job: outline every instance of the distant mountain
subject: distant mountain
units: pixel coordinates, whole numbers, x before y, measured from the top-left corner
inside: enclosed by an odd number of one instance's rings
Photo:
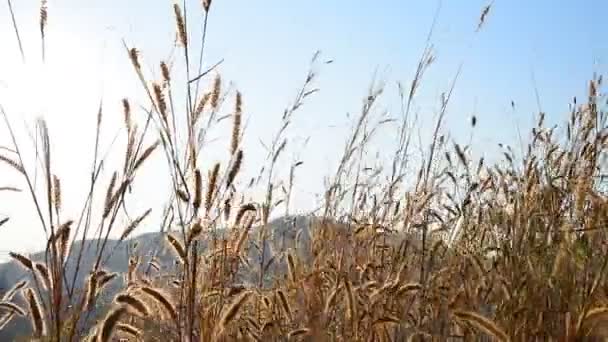
[[[268,226],[269,238],[264,248],[257,248],[253,242],[259,227],[252,229],[249,240],[248,259],[252,266],[250,270],[243,269],[238,276],[240,283],[257,282],[258,273],[254,265],[258,265],[262,252],[258,249],[263,249],[265,260],[270,260],[272,255],[276,255],[288,248],[294,247],[294,242],[299,244],[299,249],[308,245],[310,241],[309,225],[314,218],[306,216],[281,217],[270,222]],[[174,265],[175,255],[166,242],[164,233],[156,232],[143,234],[122,242],[115,240],[108,240],[106,244],[102,258],[102,268],[108,272],[127,273],[129,253],[140,256],[141,260],[140,267],[146,267],[154,256],[161,265],[161,269],[169,269]],[[100,246],[100,241],[94,239],[76,242],[73,247],[66,264],[66,276],[70,285],[76,274],[77,289],[83,289],[90,270],[94,267]],[[15,284],[24,279],[29,280],[33,285],[31,272],[25,269],[13,260],[6,263],[0,264],[0,297]],[[27,334],[30,328],[29,323],[25,318],[15,319],[0,331],[0,341],[14,341],[17,335]],[[104,292],[104,298],[100,298],[100,302],[109,302],[122,287],[125,279],[120,278],[112,282]],[[275,262],[268,269],[268,273],[275,274],[286,271],[286,265],[282,258],[275,258]],[[34,262],[43,262],[45,257],[44,252],[40,252],[30,256]],[[202,253],[207,250],[207,243],[203,239],[199,244],[199,248]],[[23,306],[21,296],[16,296],[15,301]],[[78,257],[82,249],[82,254],[77,274]],[[221,235],[226,231],[215,231]],[[265,283],[271,281],[270,276]],[[309,257],[308,254],[301,257]]]

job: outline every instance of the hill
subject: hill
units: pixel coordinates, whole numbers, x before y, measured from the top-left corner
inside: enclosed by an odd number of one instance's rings
[[[143,271],[153,259],[158,263],[161,269],[171,269],[175,262],[175,257],[165,240],[166,233],[153,232],[140,235],[121,242],[117,240],[108,240],[102,256],[102,268],[109,273],[116,273],[123,275],[128,272],[129,258],[135,256],[141,258],[140,267]],[[264,251],[264,260],[270,260],[273,255],[278,255],[287,248],[293,247],[297,236],[302,250],[307,250],[310,240],[309,226],[311,222],[311,217],[302,216],[282,217],[269,222],[267,231],[271,232]],[[94,267],[100,246],[99,240],[95,239],[75,242],[71,252],[66,262],[66,276],[68,285],[75,277],[76,293],[83,290],[90,270]],[[31,272],[21,266],[15,260],[0,264],[0,296],[5,294],[13,285],[23,280],[33,282]],[[30,327],[25,318],[12,320],[0,333],[0,340],[5,341],[13,340],[18,336],[29,332]],[[104,293],[98,303],[107,303],[123,287],[125,279],[119,276]],[[257,281],[257,273],[254,267],[240,272],[240,282],[247,283]],[[262,255],[250,241],[248,251],[250,264],[255,265]],[[274,275],[285,271],[286,267],[283,261],[278,258],[273,266],[268,268]],[[33,262],[44,262],[45,252],[41,251],[30,256]],[[203,255],[208,249],[208,239],[200,239],[199,248]],[[103,308],[98,308],[91,317],[98,317]],[[253,235],[259,233],[259,227],[255,227],[249,234]],[[82,249],[82,255],[79,268],[77,268],[79,254]],[[270,275],[265,281],[269,284],[272,280]],[[220,236],[226,231],[216,231]],[[22,299],[18,298],[17,303],[23,303]],[[74,300],[78,297],[72,296]]]

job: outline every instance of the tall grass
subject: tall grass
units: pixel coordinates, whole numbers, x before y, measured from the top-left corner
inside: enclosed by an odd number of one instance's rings
[[[266,160],[257,177],[244,187],[237,181],[251,147],[243,144],[243,116],[247,94],[226,91],[224,79],[213,70],[203,71],[204,41],[199,56],[198,75],[193,75],[185,3],[172,6],[182,62],[189,72],[185,84],[176,84],[168,61],[159,61],[161,76],[147,75],[142,66],[144,58],[135,47],[125,46],[125,54],[150,101],[143,129],[135,123],[130,101],[123,100],[126,141],[122,168],[113,171],[110,184],[100,184],[99,176],[104,159],[98,148],[103,108],[99,108],[89,194],[80,213],[64,213],[60,178],[53,173],[50,137],[44,119],[37,122],[45,190],[37,193],[31,173],[26,170],[7,112],[0,108],[15,145],[0,154],[0,160],[22,176],[48,240],[42,263],[16,253],[10,255],[32,275],[31,282],[20,282],[0,300],[0,329],[17,316],[27,315],[31,322],[31,336],[50,341],[108,341],[117,338],[151,341],[332,341],[539,340],[570,341],[608,337],[607,235],[608,199],[597,190],[608,140],[606,113],[600,110],[601,78],[591,79],[585,104],[574,104],[562,127],[566,136],[559,136],[556,127],[545,127],[544,113],[539,113],[537,125],[531,130],[523,156],[505,148],[504,159],[493,166],[470,158],[472,147],[446,141],[443,126],[455,81],[443,99],[428,150],[413,179],[407,179],[413,120],[410,108],[418,88],[434,59],[429,39],[410,86],[398,85],[403,104],[398,141],[388,172],[365,165],[365,153],[384,122],[373,115],[386,87],[381,83],[372,84],[345,144],[343,156],[329,180],[321,209],[310,222],[310,244],[292,243],[283,250],[268,249],[272,234],[270,219],[284,205],[288,208],[298,163],[292,164],[284,192],[274,172],[286,148],[290,125],[297,112],[314,93],[319,54],[315,54],[299,91],[284,112],[277,132],[270,138]],[[134,249],[125,275],[106,271],[109,234],[118,230],[123,244],[152,211],[163,212],[162,230],[166,246],[172,249],[176,267],[170,269],[153,260],[145,263]],[[165,211],[154,207],[137,215],[126,227],[117,227],[126,194],[151,155],[160,153],[168,166],[171,191]],[[225,160],[203,169],[207,136],[224,113],[233,121]],[[74,243],[92,233],[97,237],[97,255],[92,269],[82,269],[83,248],[73,252]],[[103,293],[122,276],[126,281],[99,321],[90,319]],[[204,40],[208,19],[217,3],[202,2]],[[42,2],[40,24],[42,44],[48,17],[46,3]],[[263,189],[264,197],[251,203],[243,200],[255,187]],[[177,110],[176,87],[186,88],[183,110]],[[245,270],[256,275],[256,281],[243,284],[239,275]],[[67,259],[75,260],[74,275],[67,277]],[[478,30],[488,18],[489,6],[482,10]],[[199,80],[210,79],[211,88],[199,90]],[[92,215],[96,202],[103,203],[101,215]],[[86,284],[77,283],[77,274],[88,274]],[[277,272],[276,264],[285,265],[285,273]],[[27,307],[21,307],[16,297],[22,296]],[[154,143],[144,144],[152,134]]]

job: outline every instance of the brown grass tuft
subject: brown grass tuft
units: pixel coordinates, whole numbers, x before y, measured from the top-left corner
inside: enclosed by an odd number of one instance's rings
[[[0,155],[0,161],[1,161],[7,164],[22,174],[25,174],[25,170],[21,165],[21,164],[2,155]]]
[[[202,0],[202,2],[203,8],[205,12],[209,12],[212,1],[213,0]]]
[[[288,252],[286,256],[288,269],[289,279],[293,282],[295,283],[297,279],[296,268],[294,257],[291,252]]]
[[[211,93],[205,93],[201,98],[192,114],[192,124],[195,125],[198,121],[205,108],[205,107],[211,98]]]
[[[184,202],[187,203],[189,202],[189,197],[187,193],[183,190],[179,189],[177,189],[176,194],[179,199]]]
[[[144,317],[149,317],[150,311],[146,304],[142,301],[136,297],[128,293],[123,293],[116,296],[115,299],[116,303],[124,305],[128,308],[132,309],[135,312]]]
[[[97,299],[98,284],[98,280],[95,274],[91,273],[88,277],[87,283],[87,287],[85,299],[85,303],[84,310],[89,311],[93,309],[95,305],[96,297]]]
[[[216,163],[210,172],[209,177],[209,182],[205,200],[205,208],[208,213],[211,209],[217,185],[217,182],[220,168],[220,164]]]
[[[17,283],[3,295],[2,300],[3,301],[10,301],[18,291],[22,289],[29,284],[27,280],[23,280]]]
[[[141,288],[142,292],[149,296],[160,304],[170,316],[173,320],[177,320],[177,312],[174,305],[170,299],[168,295],[157,289],[152,288],[147,286]]]
[[[187,47],[188,43],[186,27],[184,19],[181,8],[180,7],[177,3],[174,3],[173,7],[177,26],[177,30],[180,43],[185,47]]]
[[[106,218],[108,217],[111,211],[112,207],[112,200],[115,186],[117,178],[117,172],[114,172],[112,176],[111,180],[107,189],[105,198],[104,207],[103,217]]]
[[[110,311],[106,316],[101,325],[101,329],[98,335],[98,342],[107,342],[111,340],[114,334],[116,326],[117,326],[119,321],[122,317],[127,311],[126,307],[121,306]]]
[[[352,289],[352,285],[348,279],[345,279],[344,285],[345,285],[346,292],[347,308],[347,312],[346,312],[349,318],[349,319],[354,320],[356,316],[357,306],[357,302],[355,297],[356,295],[353,288]]]
[[[540,113],[528,141],[521,141],[518,148],[500,144],[502,158],[470,159],[481,154],[471,132],[467,141],[458,146],[444,121],[452,91],[440,93],[441,106],[430,144],[417,140],[419,82],[435,57],[430,36],[413,79],[397,85],[401,113],[387,113],[378,99],[388,93],[383,82],[372,84],[362,102],[341,156],[330,156],[335,173],[326,178],[326,190],[308,221],[292,214],[292,191],[310,192],[294,184],[295,168],[303,163],[296,155],[290,165],[279,165],[302,133],[294,128],[294,114],[316,91],[318,52],[311,61],[311,68],[295,98],[282,113],[276,133],[261,138],[263,164],[242,188],[238,181],[245,170],[244,150],[257,148],[246,144],[242,94],[237,89],[232,107],[220,113],[232,86],[215,70],[224,60],[202,69],[209,62],[206,39],[211,0],[202,0],[200,51],[197,66],[190,48],[187,3],[171,7],[177,30],[170,55],[159,62],[161,76],[147,80],[138,50],[124,46],[149,104],[147,108],[122,99],[126,135],[117,166],[107,165],[115,157],[110,151],[101,156],[108,132],[102,131],[102,104],[97,112],[96,139],[90,156],[73,156],[79,160],[91,160],[90,179],[77,221],[62,224],[66,207],[65,186],[54,173],[61,168],[51,163],[51,145],[44,119],[37,121],[34,150],[26,156],[18,146],[3,107],[0,111],[14,146],[0,146],[0,161],[26,184],[1,184],[0,194],[29,190],[35,212],[24,214],[39,219],[48,241],[46,252],[59,250],[60,257],[36,262],[21,254],[11,253],[12,265],[19,264],[26,279],[4,293],[0,302],[0,330],[22,314],[30,317],[33,333],[22,338],[75,341],[112,339],[207,341],[211,340],[382,341],[465,339],[574,341],[608,336],[608,295],[605,227],[608,221],[606,156],[608,149],[608,115],[605,110],[605,85],[598,74],[586,85],[585,103],[579,104],[575,98],[562,128],[545,123],[550,114]],[[124,287],[110,295],[110,283],[120,275],[99,269],[121,250],[108,239],[118,233],[122,242],[151,217],[151,210],[158,212],[162,237],[172,246],[146,246],[130,241],[125,257]],[[129,208],[140,202],[140,187],[132,187],[160,148],[165,161],[160,170],[173,187],[162,207],[131,215]],[[93,236],[98,239],[97,247],[78,254],[75,274],[65,258],[77,238]],[[380,127],[395,121],[400,130],[396,145],[378,149],[372,141],[385,133]],[[39,8],[43,63],[48,14],[45,0]],[[212,160],[216,137],[226,137],[227,160]],[[476,23],[478,31],[486,23],[493,0],[488,1]],[[106,317],[95,317],[107,294],[113,297]],[[95,265],[85,284],[78,284],[87,271],[90,251],[94,249]],[[174,252],[175,265],[161,265],[160,258]],[[99,182],[113,167],[119,167],[107,185]],[[472,129],[479,127],[479,117],[472,115],[465,124]],[[9,229],[8,217],[0,217],[0,229]],[[282,212],[292,220],[270,222]],[[223,134],[215,131],[225,119],[229,122]],[[33,157],[31,176],[25,169],[25,161]],[[199,93],[199,80],[210,85]],[[189,253],[200,245],[206,253]],[[23,304],[12,298],[23,293]],[[18,32],[10,0],[9,11]],[[88,333],[80,328],[94,326]]]
[[[48,21],[48,11],[47,0],[41,0],[40,13],[40,19],[39,23],[41,36],[44,38],[45,36],[45,31]]]
[[[227,221],[229,220],[231,214],[233,197],[232,194],[229,197],[224,200],[223,211],[224,216],[224,220]]]
[[[165,82],[167,82],[167,83],[171,81],[171,78],[169,68],[165,62],[163,61],[160,63],[161,73]]]
[[[243,217],[244,217],[245,213],[249,212],[250,211],[255,211],[257,210],[254,204],[250,203],[241,206],[237,212],[236,216],[235,217],[235,221],[234,226],[239,226]]]
[[[467,311],[454,311],[453,315],[459,320],[470,324],[477,329],[487,334],[500,341],[510,341],[510,339],[506,333],[492,321],[476,313]]]
[[[337,295],[340,289],[338,285],[339,284],[336,284],[333,289],[327,297],[324,308],[323,313],[326,318],[330,313],[331,311],[334,306],[334,302]]]
[[[115,329],[124,333],[132,336],[140,339],[143,334],[141,330],[134,326],[129,324],[123,323],[118,323]]]
[[[18,261],[19,264],[25,268],[30,270],[33,271],[33,262],[28,258],[18,253],[10,252],[9,251],[9,256],[17,261]]]
[[[20,307],[17,305],[11,302],[0,302],[0,310],[6,311],[12,313],[17,314],[20,316],[25,316],[25,310]]]
[[[236,155],[231,168],[229,171],[226,182],[226,187],[228,188],[231,186],[240,170],[243,159],[243,152],[244,151],[240,150],[236,153]]]
[[[119,240],[122,241],[126,239],[141,223],[151,212],[153,210],[149,209],[146,212],[131,222],[127,228],[125,228]]]
[[[25,295],[28,305],[30,315],[30,322],[36,337],[40,338],[46,334],[46,321],[38,298],[34,292],[30,287],[25,290]]]
[[[55,208],[55,209],[58,213],[61,209],[62,204],[61,197],[61,183],[59,178],[55,175],[53,177],[53,201]]]
[[[249,232],[253,224],[253,220],[254,218],[252,217],[248,224],[246,224],[243,228],[240,233],[234,249],[235,254],[238,255],[241,253],[243,246],[249,235]]]
[[[202,178],[201,173],[199,169],[195,169],[195,185],[194,189],[195,191],[193,203],[193,207],[197,210],[200,208],[202,201]]]
[[[192,224],[189,230],[187,240],[187,245],[190,245],[192,241],[196,239],[202,232],[203,228],[201,223],[200,220],[198,220]]]
[[[104,210],[104,218],[108,218],[107,217],[111,211],[111,210],[119,201],[119,200],[123,195],[131,183],[131,179],[127,179],[122,182],[120,186],[111,196],[108,202],[106,202],[106,206]]]
[[[160,143],[161,142],[157,141],[145,149],[141,155],[137,160],[134,165],[133,169],[134,171],[139,169],[141,165],[145,162],[156,149],[159,145]]]
[[[585,335],[586,337],[588,331],[592,329],[599,321],[603,320],[605,321],[608,317],[608,306],[604,306],[600,307],[597,307],[589,310],[583,315],[579,318],[578,327],[577,331],[579,332],[579,335]]]
[[[279,299],[281,306],[285,312],[290,321],[293,320],[292,311],[287,298],[285,294],[281,289],[277,290],[277,295]]]
[[[290,339],[306,335],[310,332],[310,329],[306,328],[301,328],[290,331],[288,334],[288,338]]]
[[[129,57],[132,63],[132,64],[136,70],[141,71],[141,65],[139,61],[139,52],[136,48],[132,48],[130,49],[129,50]]]
[[[243,305],[247,302],[252,293],[250,290],[246,290],[233,299],[229,306],[225,309],[220,319],[218,327],[219,327],[219,335],[223,334],[230,323],[234,321]]]
[[[240,92],[236,93],[235,107],[235,111],[233,115],[233,127],[231,137],[230,154],[233,155],[237,152],[239,146],[239,142],[241,130],[242,112],[242,96]]]
[[[43,281],[43,282],[45,289],[50,290],[51,288],[51,278],[49,272],[47,268],[44,264],[40,263],[35,263],[34,266],[38,274]]]
[[[182,263],[186,263],[185,262],[187,256],[185,247],[173,234],[169,233],[166,237],[167,240],[179,258]]]
[[[73,220],[68,220],[59,227],[56,234],[57,234],[59,246],[59,250],[63,263],[68,255],[69,242],[71,231],[71,227],[73,223]]]
[[[167,105],[166,101],[165,96],[160,85],[158,83],[154,82],[152,85],[156,103],[157,108],[160,115],[165,125],[168,125],[168,120]]]
[[[111,273],[109,274],[105,274],[100,276],[98,281],[98,285],[100,289],[104,288],[108,283],[115,279],[118,275],[117,273]]]
[[[404,295],[408,294],[412,292],[420,291],[422,288],[421,284],[415,283],[408,283],[410,284],[405,284],[399,287],[396,291],[397,295]]]
[[[127,98],[123,98],[122,101],[123,108],[124,122],[128,132],[130,133],[132,128],[131,109],[129,101]]]
[[[218,110],[220,95],[221,97],[222,85],[222,80],[219,74],[217,74],[213,84],[213,88],[211,94],[210,103],[213,110],[213,111],[217,111]]]

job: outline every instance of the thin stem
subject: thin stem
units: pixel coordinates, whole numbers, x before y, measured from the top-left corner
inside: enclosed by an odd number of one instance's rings
[[[203,59],[205,44],[207,31],[208,17],[209,16],[208,12],[205,12],[203,27],[202,32],[201,47],[199,56],[199,60],[198,75],[202,75],[202,71]],[[197,103],[198,99],[199,91],[199,86],[200,80],[203,76],[197,76],[196,80],[195,89],[195,94],[194,103]]]
[[[12,2],[11,0],[7,0],[10,14],[11,16],[13,26],[17,40],[22,60],[25,64],[25,56],[18,28],[14,14],[14,11],[12,6]]]

